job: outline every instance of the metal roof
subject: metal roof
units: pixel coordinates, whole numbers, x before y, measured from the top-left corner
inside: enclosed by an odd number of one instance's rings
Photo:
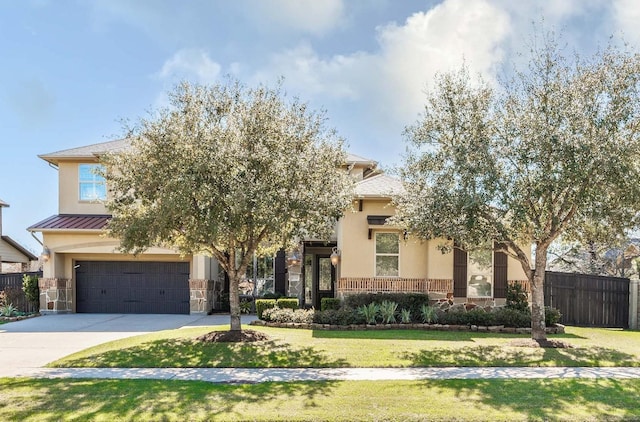
[[[61,214],[59,215],[54,215],[31,226],[26,230],[33,231],[68,230],[94,230],[99,231],[104,229],[111,216],[112,215],[85,215],[79,214],[75,215],[71,214]]]

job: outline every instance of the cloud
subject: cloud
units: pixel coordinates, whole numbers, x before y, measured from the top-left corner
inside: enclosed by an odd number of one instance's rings
[[[257,14],[260,19],[265,19],[278,26],[283,26],[301,32],[309,33],[315,35],[321,35],[333,29],[344,22],[344,16],[345,8],[342,0],[315,0],[311,1],[289,0],[273,0],[268,2],[260,1],[252,5]]]
[[[413,14],[402,24],[391,23],[377,28],[378,50],[373,52],[356,52],[351,54],[322,57],[307,43],[300,43],[297,47],[273,55],[266,69],[256,73],[254,78],[260,80],[272,80],[279,75],[285,75],[287,86],[306,96],[358,101],[365,104],[374,120],[389,119],[406,124],[416,118],[424,102],[424,91],[436,73],[459,67],[464,60],[473,72],[490,75],[503,56],[500,46],[510,29],[508,14],[484,1],[449,0],[427,11]]]
[[[613,5],[613,14],[616,27],[623,33],[621,34],[627,42],[633,43],[636,48],[640,46],[640,3],[636,0],[616,0]]]
[[[218,63],[212,60],[207,52],[201,49],[183,49],[178,51],[163,64],[161,70],[155,75],[158,79],[175,82],[181,80],[187,80],[204,84],[212,83],[218,80],[222,68]]]

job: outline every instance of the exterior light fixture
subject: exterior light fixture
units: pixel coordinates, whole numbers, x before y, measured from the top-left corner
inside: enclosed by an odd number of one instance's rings
[[[339,264],[340,260],[340,252],[338,248],[337,247],[333,247],[332,250],[332,254],[331,252],[330,258],[332,265],[335,267]]]
[[[301,261],[300,257],[297,251],[294,251],[290,257],[288,258],[288,262],[289,266],[293,266],[298,265]]]
[[[51,255],[49,248],[46,246],[44,246],[43,249],[41,256],[42,260],[45,262],[46,262],[50,259]]]

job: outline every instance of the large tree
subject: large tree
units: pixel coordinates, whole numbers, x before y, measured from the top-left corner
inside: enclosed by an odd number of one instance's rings
[[[230,277],[231,330],[241,330],[238,286],[254,253],[274,250],[305,238],[328,239],[337,220],[351,203],[352,181],[340,167],[347,161],[341,140],[333,130],[327,128],[324,114],[313,111],[296,99],[289,100],[279,85],[275,88],[263,86],[249,88],[232,79],[224,83],[211,86],[193,86],[184,82],[169,94],[170,106],[153,112],[128,131],[131,148],[104,156],[105,175],[110,192],[107,208],[113,216],[108,227],[109,234],[120,239],[122,251],[139,253],[156,244],[172,248],[184,254],[203,254],[215,258]]]
[[[599,226],[601,239],[614,239],[636,225],[640,201],[640,97],[638,92],[640,77],[640,55],[610,47],[587,59],[574,55],[566,57],[551,35],[547,35],[540,44],[531,48],[526,70],[513,69],[513,77],[491,84],[470,76],[466,68],[439,76],[433,89],[428,91],[424,112],[417,123],[407,128],[408,149],[402,173],[407,193],[398,199],[399,217],[413,234],[426,238],[454,239],[457,246],[469,250],[489,243],[518,260],[531,285],[532,293],[532,338],[546,340],[543,287],[548,248],[560,234],[584,242],[583,228]],[[531,244],[535,250],[533,263],[523,246]]]

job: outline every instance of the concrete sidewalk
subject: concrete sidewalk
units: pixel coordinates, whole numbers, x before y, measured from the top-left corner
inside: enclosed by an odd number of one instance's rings
[[[489,368],[467,367],[449,367],[445,368],[113,368],[25,368],[14,376],[41,378],[141,379],[178,380],[193,380],[217,383],[247,383],[307,381],[408,380],[477,379],[531,379],[554,378],[640,378],[640,368],[636,367],[530,367],[493,367]]]

